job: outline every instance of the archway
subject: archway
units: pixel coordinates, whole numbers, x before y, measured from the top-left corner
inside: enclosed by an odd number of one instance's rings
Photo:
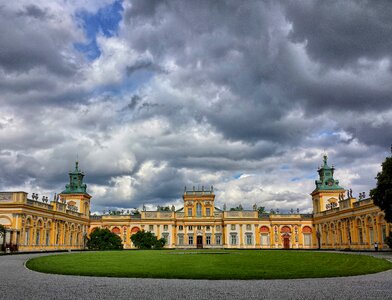
[[[269,247],[270,243],[270,236],[269,232],[270,232],[269,228],[266,226],[261,226],[259,231],[260,233],[260,241],[261,247]]]
[[[312,246],[312,228],[308,226],[304,226],[302,229],[303,237],[303,245],[308,248]]]
[[[285,249],[289,249],[290,247],[290,246],[291,228],[288,226],[283,226],[280,231],[282,235],[283,243],[283,248]]]
[[[202,249],[203,247],[203,237],[200,235],[198,235],[197,238],[197,247],[198,249]]]
[[[286,249],[290,249],[290,235],[287,233],[286,232],[283,236],[283,248]]]

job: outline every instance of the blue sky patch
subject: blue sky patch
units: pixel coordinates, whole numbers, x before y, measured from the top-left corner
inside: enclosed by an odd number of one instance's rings
[[[83,53],[91,60],[93,60],[100,56],[101,52],[97,44],[96,38],[97,34],[101,34],[106,37],[111,37],[117,34],[120,22],[122,18],[122,10],[123,12],[122,0],[115,0],[112,4],[102,7],[94,15],[84,10],[77,12],[76,17],[77,21],[84,31],[87,39],[87,43],[74,43],[74,48]]]

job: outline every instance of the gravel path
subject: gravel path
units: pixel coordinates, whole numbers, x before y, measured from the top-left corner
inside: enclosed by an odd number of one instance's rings
[[[28,259],[43,254],[23,254],[21,255],[12,255],[0,256],[0,299],[392,299],[392,270],[375,274],[349,277],[314,279],[276,280],[250,280],[246,281],[232,280],[219,280],[215,281],[203,280],[148,279],[108,278],[43,274],[25,269],[24,262]],[[392,253],[374,253],[373,255],[383,257],[392,260]]]

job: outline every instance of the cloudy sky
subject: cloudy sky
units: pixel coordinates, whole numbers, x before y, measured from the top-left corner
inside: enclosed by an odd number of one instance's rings
[[[107,0],[2,1],[0,5],[0,190],[22,190],[50,196],[62,190],[77,157],[84,172],[94,211],[173,204],[179,208],[184,186],[215,186],[217,207],[241,205],[247,208],[255,204],[270,208],[311,210],[310,194],[325,150],[336,169],[336,177],[344,188],[352,188],[354,195],[370,189],[392,142],[392,3],[388,1],[149,1]]]

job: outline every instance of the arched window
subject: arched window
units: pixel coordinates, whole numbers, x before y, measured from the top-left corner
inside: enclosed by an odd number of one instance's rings
[[[36,245],[40,245],[41,241],[41,236],[42,226],[42,222],[40,219],[37,224],[36,231],[36,239],[35,243]]]
[[[270,231],[268,227],[266,226],[261,226],[259,230],[261,235],[260,236],[260,242],[262,247],[268,247],[270,244],[270,236],[269,231]]]
[[[202,208],[200,203],[197,203],[196,206],[196,213],[197,217],[201,217],[202,215]]]
[[[50,242],[51,225],[51,224],[49,221],[46,226],[46,233],[45,242],[46,246],[49,246]]]
[[[112,230],[112,233],[114,233],[118,235],[122,232],[121,231],[120,228],[116,227],[115,226]]]
[[[373,221],[371,217],[368,217],[367,219],[368,233],[369,239],[369,243],[372,245],[374,242],[374,236]]]
[[[363,236],[362,227],[362,223],[360,219],[358,219],[357,222],[358,238],[359,245],[360,244],[364,243],[363,242]]]
[[[30,241],[31,227],[30,228],[31,224],[31,222],[29,218],[26,222],[25,237],[25,244],[28,245],[29,245]]]
[[[304,247],[311,247],[312,243],[312,229],[310,227],[306,226],[302,229],[303,235],[303,243]]]
[[[131,232],[131,234],[137,233],[140,229],[138,228],[140,227],[132,227]]]
[[[291,232],[291,228],[287,226],[283,226],[281,229],[281,233],[290,233]]]

